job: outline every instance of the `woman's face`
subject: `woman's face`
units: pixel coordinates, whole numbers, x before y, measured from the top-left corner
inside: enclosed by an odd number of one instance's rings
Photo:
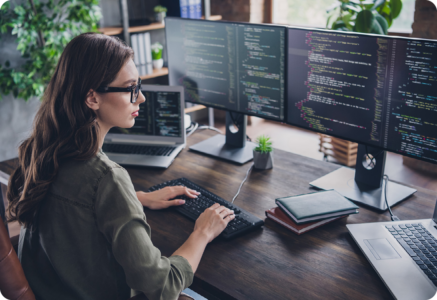
[[[96,111],[97,115],[97,120],[101,128],[108,130],[113,127],[130,128],[135,124],[135,117],[138,116],[139,105],[146,100],[141,91],[140,91],[136,102],[131,104],[131,92],[125,92],[96,93],[96,98],[98,98],[99,106]],[[114,81],[107,86],[112,87],[128,87],[137,84],[139,75],[135,65],[132,59],[129,59],[119,71]]]

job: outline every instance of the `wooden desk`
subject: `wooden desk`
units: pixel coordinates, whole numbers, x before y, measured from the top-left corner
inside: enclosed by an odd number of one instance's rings
[[[388,212],[382,214],[360,207],[360,213],[324,226],[299,236],[267,219],[263,229],[257,230],[229,241],[216,238],[207,248],[196,273],[192,289],[201,293],[209,299],[338,299],[391,299],[391,295],[362,253],[346,229],[345,224],[382,221],[390,221]],[[315,160],[275,149],[274,156],[275,164],[273,170],[261,171],[253,170],[234,203],[261,218],[265,218],[265,210],[275,206],[274,199],[280,196],[294,195],[312,191],[308,183],[338,168],[338,165]],[[176,178],[185,177],[225,199],[233,198],[251,163],[239,166],[194,153],[185,149],[167,170],[133,167],[127,169],[137,190],[146,190],[153,185]],[[181,215],[171,210],[155,211],[146,210],[146,215],[152,230],[152,241],[168,257],[184,242],[192,231],[194,223]],[[408,200],[394,207],[393,212],[402,219],[416,219],[431,218],[435,203],[435,192],[417,187],[418,192]],[[199,131],[188,138],[188,146],[215,134],[210,131]],[[0,163],[0,170],[9,174],[16,163],[16,159]]]

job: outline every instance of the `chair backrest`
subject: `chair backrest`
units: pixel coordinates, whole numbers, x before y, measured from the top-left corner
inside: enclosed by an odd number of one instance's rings
[[[24,272],[15,251],[12,246],[7,230],[2,219],[0,217],[0,292],[6,299],[17,300],[15,299],[24,300],[35,300],[35,296],[30,288],[27,280],[25,277]]]

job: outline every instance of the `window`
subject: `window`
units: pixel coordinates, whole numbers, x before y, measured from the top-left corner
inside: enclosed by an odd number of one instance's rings
[[[339,2],[336,0],[273,0],[273,23],[282,24],[286,24],[298,26],[316,27],[321,28],[326,28],[327,16],[326,9]],[[401,12],[397,19],[394,20],[392,25],[388,30],[392,32],[405,32],[412,33],[412,28],[411,27],[414,20],[415,0],[403,0],[403,7]]]

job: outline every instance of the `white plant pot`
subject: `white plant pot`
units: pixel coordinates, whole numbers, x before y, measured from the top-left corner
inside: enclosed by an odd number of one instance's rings
[[[273,159],[272,152],[268,153],[261,153],[254,150],[253,151],[253,156],[254,164],[254,168],[259,169],[272,169],[273,167]]]
[[[153,68],[158,70],[162,68],[163,66],[163,64],[164,62],[162,58],[161,59],[155,60],[152,61],[153,65]]]

